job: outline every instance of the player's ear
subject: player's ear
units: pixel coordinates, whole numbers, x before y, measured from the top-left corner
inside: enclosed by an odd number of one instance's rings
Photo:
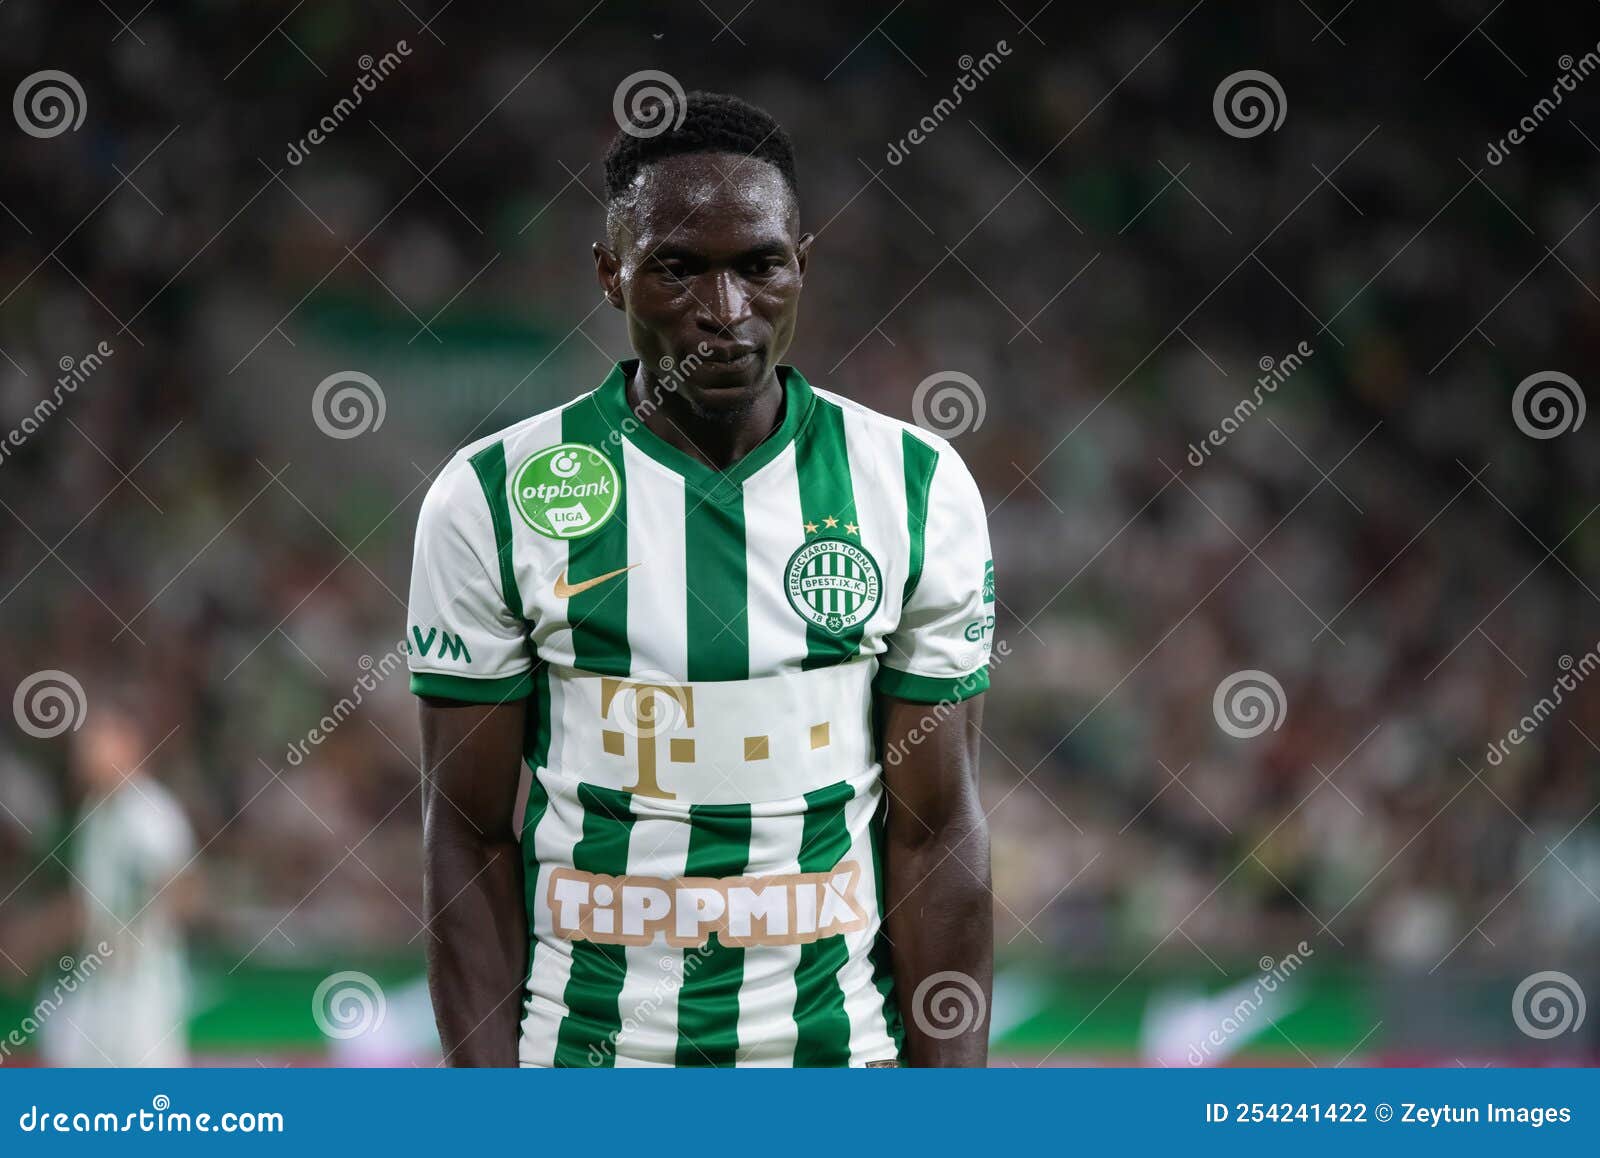
[[[605,243],[595,242],[593,247],[597,276],[604,297],[614,308],[623,309],[622,282],[622,265],[616,254]]]
[[[809,232],[802,235],[796,247],[796,262],[798,271],[803,279],[806,272],[810,250],[815,239],[815,235]]]

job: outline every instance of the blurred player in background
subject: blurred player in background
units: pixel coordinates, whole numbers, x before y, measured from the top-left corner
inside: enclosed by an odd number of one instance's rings
[[[194,903],[194,877],[183,873],[195,851],[194,833],[176,799],[141,765],[151,747],[139,722],[130,711],[97,703],[78,735],[72,770],[84,794],[82,817],[71,837],[70,870],[73,883],[69,920],[82,947],[78,962],[99,961],[43,1027],[42,1051],[49,1064],[63,1066],[170,1067],[188,1065],[187,1025],[189,990],[182,926]]]

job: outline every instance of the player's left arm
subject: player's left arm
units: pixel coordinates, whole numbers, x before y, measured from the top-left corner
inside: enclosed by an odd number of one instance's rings
[[[905,1035],[906,1063],[917,1066],[986,1066],[992,973],[993,931],[988,829],[977,795],[977,763],[982,696],[939,707],[885,696],[879,702],[885,751],[906,753],[897,762],[885,764],[885,784],[890,797],[886,820],[884,856],[886,922]],[[930,1035],[929,1027],[943,1034],[959,1026],[963,1031],[951,1037]]]
[[[884,913],[905,1037],[905,1062],[920,1066],[985,1066],[993,949],[992,900],[988,834],[977,785],[982,695],[988,687],[994,608],[993,572],[983,502],[964,464],[947,444],[912,433],[906,444],[910,522],[923,533],[913,536],[907,592],[898,624],[887,639],[875,685],[881,761],[888,799],[884,838]]]

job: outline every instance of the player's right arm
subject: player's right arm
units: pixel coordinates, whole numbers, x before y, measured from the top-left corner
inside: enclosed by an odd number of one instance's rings
[[[429,985],[445,1061],[458,1066],[516,1066],[523,985],[527,972],[529,945],[523,895],[524,872],[519,841],[512,825],[527,700],[489,706],[427,697],[420,704],[423,763],[424,845],[424,919],[428,925],[427,950]]]
[[[519,1029],[529,950],[522,855],[514,820],[533,664],[509,555],[509,521],[504,508],[504,468],[457,458],[428,491],[419,518],[411,589],[408,638],[412,691],[420,696],[424,819],[424,898],[430,990],[446,1062],[464,1066],[517,1064]]]

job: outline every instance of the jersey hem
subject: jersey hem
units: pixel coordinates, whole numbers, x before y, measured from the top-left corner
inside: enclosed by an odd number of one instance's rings
[[[923,703],[960,702],[987,691],[990,684],[989,669],[985,667],[959,677],[928,677],[900,671],[881,664],[873,684],[874,692],[910,701]]]
[[[410,675],[410,691],[416,695],[444,698],[473,703],[499,704],[527,698],[533,691],[531,672],[500,678],[474,678],[448,674],[413,671]]]

